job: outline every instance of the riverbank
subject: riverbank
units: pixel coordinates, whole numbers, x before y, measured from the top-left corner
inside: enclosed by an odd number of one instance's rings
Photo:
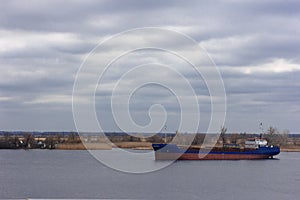
[[[280,151],[283,152],[300,152],[300,148],[297,149],[293,148],[281,148]]]
[[[152,150],[152,143],[146,142],[119,142],[111,144],[107,143],[87,143],[63,144],[57,144],[55,148],[55,149],[62,150],[110,150],[113,148],[135,149],[138,150]]]
[[[103,143],[89,143],[85,144],[81,143],[77,143],[75,144],[57,144],[55,148],[55,149],[62,150],[111,150],[112,148],[113,147],[109,144]]]

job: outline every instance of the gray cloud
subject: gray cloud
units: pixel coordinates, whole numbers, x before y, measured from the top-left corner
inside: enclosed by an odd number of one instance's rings
[[[150,26],[161,27],[182,32],[189,35],[205,48],[218,66],[222,75],[227,93],[228,107],[227,125],[230,131],[255,131],[258,123],[264,120],[266,124],[278,126],[279,129],[289,129],[293,132],[300,132],[299,128],[294,119],[299,119],[300,91],[299,79],[300,75],[300,30],[299,26],[300,8],[299,1],[222,1],[212,2],[190,1],[145,1],[131,0],[119,2],[87,0],[89,1],[5,1],[1,2],[0,15],[0,129],[57,130],[71,130],[75,128],[72,117],[71,103],[73,83],[78,69],[84,58],[99,41],[121,31],[138,27]],[[111,70],[107,72],[104,82],[108,87],[96,93],[98,112],[110,116],[102,119],[107,130],[118,130],[109,114],[111,84],[134,65],[150,62],[157,62],[177,68],[190,82],[199,98],[204,117],[209,118],[210,104],[208,91],[204,81],[191,68],[188,64],[162,52],[137,52],[125,57],[115,64]],[[172,131],[176,130],[178,124],[179,108],[175,98],[168,95],[165,91],[152,86],[139,93],[132,102],[133,115],[143,125],[148,119],[145,113],[149,105],[156,101],[163,101],[170,112],[169,126]],[[163,75],[158,72],[157,76],[172,81],[175,87],[181,88],[181,84],[171,76]],[[157,37],[168,47],[182,45],[179,41],[171,43],[162,36]],[[118,52],[118,44],[107,49],[104,53]],[[134,39],[124,41],[124,45],[141,42]]]

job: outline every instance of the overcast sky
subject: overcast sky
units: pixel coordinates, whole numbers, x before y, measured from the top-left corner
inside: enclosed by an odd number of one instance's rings
[[[99,42],[115,34],[130,29],[144,27],[157,27],[181,32],[193,38],[199,45],[205,49],[218,67],[224,82],[227,98],[227,112],[225,124],[229,132],[257,132],[259,123],[263,122],[265,130],[269,126],[274,126],[281,130],[287,129],[294,133],[300,133],[299,121],[300,117],[300,1],[253,0],[249,1],[153,1],[130,0],[118,1],[96,1],[91,0],[83,1],[19,1],[9,0],[0,3],[0,130],[75,130],[72,112],[72,91],[77,71],[86,56]],[[106,91],[109,84],[114,83],[128,70],[135,66],[150,63],[157,63],[173,66],[191,82],[199,101],[202,122],[198,131],[205,131],[210,117],[210,109],[209,94],[204,80],[196,76],[187,64],[165,52],[155,50],[132,52],[111,66],[104,80],[104,91],[100,82],[96,95],[96,105],[97,115],[103,129],[110,131],[120,131],[115,123],[110,106],[111,91]],[[132,97],[129,105],[132,117],[138,125],[145,125],[149,123],[148,109],[154,104],[162,104],[165,108],[168,118],[166,122],[169,132],[176,132],[180,119],[180,104],[169,89],[153,84],[139,89]],[[176,76],[154,67],[145,76],[173,82],[174,87],[183,89],[182,83],[174,81]],[[128,45],[138,42],[142,39],[132,37],[121,45]],[[122,86],[130,86],[136,79],[129,77]],[[180,47],[180,42],[176,41],[167,45]],[[120,50],[113,46],[104,53]],[[159,34],[161,41],[166,41]]]

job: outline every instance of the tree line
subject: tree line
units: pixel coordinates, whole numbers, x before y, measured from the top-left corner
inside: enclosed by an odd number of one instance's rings
[[[24,132],[20,134],[15,134],[11,132],[2,132],[0,136],[0,149],[18,149],[16,148],[31,149],[37,148],[46,149],[54,149],[59,144],[78,144],[84,142],[96,143],[105,141],[104,136],[93,134],[92,135],[88,134],[81,136],[76,132],[69,132],[66,134],[59,133],[43,134],[35,134],[28,132]],[[234,133],[228,134],[226,128],[222,127],[219,134],[215,134],[220,136],[217,138],[213,138],[214,134],[211,134],[211,138],[217,141],[217,145],[232,144],[242,144],[247,138],[258,137],[264,138],[268,141],[269,145],[284,146],[300,146],[300,135],[297,137],[290,137],[289,130],[278,131],[277,128],[270,126],[266,133],[256,134],[258,133]],[[130,142],[141,142],[155,143],[174,142],[180,144],[202,145],[207,135],[202,133],[192,134],[184,134],[177,132],[174,134],[164,134],[162,133],[149,136],[141,134],[130,135],[123,133],[110,133],[105,136],[111,143]]]

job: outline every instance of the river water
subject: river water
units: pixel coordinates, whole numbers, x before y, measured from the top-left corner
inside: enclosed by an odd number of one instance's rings
[[[104,165],[95,159],[86,151],[42,150],[0,150],[0,199],[50,198],[71,199],[206,199],[252,199],[300,199],[300,153],[287,153],[283,152],[274,160],[210,161],[178,161],[165,168],[154,172],[142,174],[132,174],[120,172]],[[155,163],[153,154],[150,161]],[[113,149],[106,154],[114,154]]]

